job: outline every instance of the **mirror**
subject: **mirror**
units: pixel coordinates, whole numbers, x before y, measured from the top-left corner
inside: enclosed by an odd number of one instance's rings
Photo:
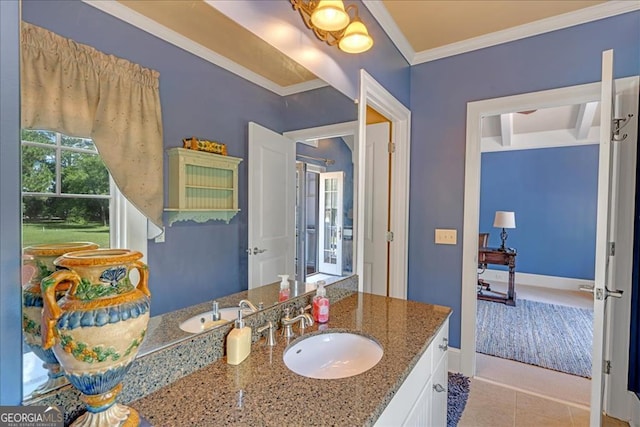
[[[185,314],[186,309],[208,308],[213,299],[221,301],[221,307],[236,305],[243,295],[256,304],[262,302],[267,306],[277,302],[277,292],[272,292],[274,285],[247,291],[247,195],[247,122],[254,120],[281,133],[288,131],[356,120],[357,112],[352,100],[330,87],[324,87],[315,82],[315,89],[289,94],[288,89],[277,94],[186,51],[102,12],[92,5],[82,2],[64,2],[31,1],[22,3],[23,20],[97,49],[159,71],[163,117],[165,149],[181,145],[181,138],[195,136],[205,139],[215,139],[227,144],[229,155],[243,158],[239,172],[241,213],[228,224],[221,222],[197,223],[177,223],[166,229],[163,242],[148,241],[147,263],[150,271],[150,287],[152,295],[152,316],[147,337],[139,356],[192,336],[179,330],[169,336],[153,335],[162,331],[167,322]],[[321,141],[317,147],[302,147],[306,156],[332,159],[334,152],[343,156],[345,140]],[[42,361],[35,356],[27,357],[29,351],[25,346],[24,373],[35,372],[46,375],[41,368]],[[246,50],[228,34],[222,33],[217,35],[225,45],[239,51]],[[23,389],[26,398],[38,384],[38,379],[25,379]],[[204,2],[160,2],[200,8]],[[294,294],[308,291],[302,281],[291,289]],[[350,218],[348,207],[343,215],[345,228]],[[270,62],[271,56],[260,56],[262,65]],[[122,10],[124,2],[107,2]],[[321,163],[310,159],[304,159],[308,164]],[[354,187],[346,179],[343,187]],[[167,186],[167,174],[165,169],[165,190]],[[208,29],[216,30],[215,24]]]

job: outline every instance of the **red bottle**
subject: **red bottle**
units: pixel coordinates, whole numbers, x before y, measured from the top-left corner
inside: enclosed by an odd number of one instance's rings
[[[330,302],[328,297],[326,297],[326,291],[324,287],[325,281],[319,281],[316,296],[314,296],[313,301],[312,311],[314,320],[319,323],[324,323],[328,322],[329,318],[329,310]]]

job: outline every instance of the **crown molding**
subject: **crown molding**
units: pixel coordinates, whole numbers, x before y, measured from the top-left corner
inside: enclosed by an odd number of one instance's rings
[[[411,45],[390,14],[382,1],[378,0],[362,0],[363,3],[380,25],[389,37],[391,38],[392,42],[408,62],[409,64],[413,64],[415,52]]]
[[[326,86],[327,83],[319,79],[285,87],[281,86],[262,76],[201,45],[129,8],[116,1],[82,0],[84,3],[134,26],[158,38],[197,56],[230,72],[242,78],[281,96],[285,96]]]
[[[634,11],[640,9],[640,1],[634,0],[613,0],[597,5],[504,30],[450,44],[441,47],[415,52],[410,44],[389,13],[381,0],[362,0],[364,4],[390,38],[403,56],[412,66],[423,63],[517,40],[609,17]]]
[[[451,44],[440,47],[419,52],[414,55],[411,65],[415,65],[488,47],[537,35],[590,22],[625,13],[640,10],[640,1],[614,0],[579,10],[540,20],[530,23]]]

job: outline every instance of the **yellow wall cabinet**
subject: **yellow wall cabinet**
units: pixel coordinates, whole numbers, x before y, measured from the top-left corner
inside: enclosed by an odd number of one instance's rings
[[[180,148],[173,148],[168,150],[169,166],[169,191],[168,206],[165,210],[170,227],[173,222],[190,220],[201,223],[211,220],[221,220],[227,223],[240,211],[238,207],[238,165],[243,159]]]

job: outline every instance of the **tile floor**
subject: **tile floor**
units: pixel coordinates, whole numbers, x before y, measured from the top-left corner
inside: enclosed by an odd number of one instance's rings
[[[471,380],[470,395],[458,427],[523,427],[530,426],[541,427],[564,426],[568,427],[589,425],[590,379],[579,377],[478,353],[476,363],[476,377]],[[576,291],[564,291],[517,285],[517,297],[526,299],[585,308],[592,308],[592,298],[589,294]],[[602,424],[607,427],[616,427],[629,426],[626,422],[607,417]],[[507,284],[492,283],[492,288],[499,290]]]
[[[495,384],[476,378],[471,380],[470,395],[458,427],[579,427],[589,427],[589,411],[586,409],[537,396],[500,385]],[[626,422],[610,418],[606,418],[602,424],[606,427],[629,427]]]

